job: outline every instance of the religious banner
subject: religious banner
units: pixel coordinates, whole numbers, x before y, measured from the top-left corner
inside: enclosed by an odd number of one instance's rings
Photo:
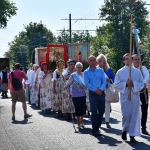
[[[63,44],[49,44],[47,48],[46,59],[47,62],[56,62],[60,59],[64,60],[66,62],[68,59],[67,45]]]
[[[68,54],[70,59],[84,63],[85,61],[86,63],[90,54],[90,43],[86,42],[87,43],[79,43],[69,44],[68,49]]]
[[[60,59],[64,59],[64,49],[61,47],[51,47],[51,49],[49,53],[49,60],[53,62],[54,61],[58,61]]]
[[[46,59],[45,55],[46,57],[47,47],[38,47],[40,48],[35,48],[35,64],[41,65],[40,64],[41,61],[46,61]]]

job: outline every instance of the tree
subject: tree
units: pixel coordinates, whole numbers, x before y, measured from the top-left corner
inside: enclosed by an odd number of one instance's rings
[[[64,28],[63,30],[60,34],[60,35],[57,36],[57,43],[65,44],[69,43],[69,32],[67,32]]]
[[[0,28],[5,28],[7,25],[7,23],[9,19],[10,18],[15,15],[16,15],[17,7],[16,8],[15,3],[11,2],[8,0],[0,0]]]
[[[84,31],[86,32],[78,32],[80,33],[73,32],[72,35],[72,43],[79,42],[90,42],[92,40],[92,36],[90,35],[88,31]],[[69,43],[69,39],[70,37],[69,32],[64,29],[60,34],[60,35],[57,36],[57,43],[61,43],[65,44]]]
[[[109,53],[109,50],[106,51],[108,52],[103,53],[104,51],[101,49],[104,49],[104,47],[107,47],[107,49],[110,49],[108,48],[109,44],[110,39],[111,41],[112,35],[113,34],[109,34],[110,32],[110,24],[106,24],[108,25],[104,25],[101,27],[97,28],[96,35],[93,39],[91,43],[92,43],[92,54],[96,56],[101,53],[106,54],[106,53]]]
[[[35,56],[34,52],[36,52],[33,50],[37,47],[45,47],[48,45],[46,44],[54,43],[58,43],[65,44],[69,42],[69,34],[65,30],[58,35],[57,38],[55,37],[51,31],[46,28],[46,26],[41,23],[36,23],[30,22],[29,24],[24,26],[25,27],[25,31],[20,32],[19,35],[17,35],[13,41],[9,43],[10,49],[9,47],[9,51],[4,55],[10,58],[10,61],[13,65],[13,63],[18,62],[22,64],[25,68],[30,62],[34,63],[35,58],[33,57]],[[74,42],[79,42],[77,41],[85,42],[89,42],[92,38],[92,37],[88,32],[84,32],[86,33],[75,34],[74,33],[72,38]]]
[[[21,63],[25,68],[27,67],[30,62],[34,63],[34,48],[42,46],[44,47],[47,46],[48,43],[52,43],[55,42],[55,38],[52,32],[45,27],[42,23],[32,23],[32,22],[28,24],[30,25],[25,26],[25,31],[20,32],[19,35],[17,35],[13,41],[9,43],[10,49],[9,47],[9,51],[5,54],[10,58],[10,62],[13,64],[17,62]]]
[[[33,60],[34,52],[34,48],[39,47],[46,47],[48,43],[54,43],[55,41],[55,37],[51,31],[47,29],[45,25],[42,24],[42,22],[38,23],[36,23],[30,22],[28,26],[27,24],[25,27],[26,33],[28,40],[29,51],[28,52],[28,56],[30,60],[30,61],[34,62]]]
[[[75,42],[79,42],[77,41],[82,42],[91,42],[92,38],[92,37],[88,31],[89,30],[77,33],[73,32],[72,36],[73,34],[72,39],[72,41]]]
[[[8,52],[4,55],[10,58],[10,63],[12,64],[16,64],[14,63],[18,62],[25,68],[26,68],[29,62],[28,51],[28,46],[26,33],[24,31],[20,32],[18,36],[15,36],[15,39],[10,43],[9,44],[10,47]]]
[[[117,69],[121,67],[121,65],[120,61],[124,53],[129,52],[130,26],[130,16],[132,13],[133,19],[133,21],[140,30],[140,34],[141,38],[146,34],[148,27],[149,23],[147,19],[148,12],[144,6],[144,2],[143,1],[139,1],[137,2],[134,0],[105,0],[104,3],[104,7],[103,5],[100,9],[100,19],[105,19],[103,20],[107,21],[107,30],[104,28],[107,32],[106,37],[109,35],[112,37],[107,39],[108,44],[107,45],[110,50],[111,48],[111,54],[113,55],[113,59],[116,64],[115,68]]]
[[[150,68],[150,27],[148,31],[147,29],[147,34],[143,37],[140,48],[141,50],[141,56],[142,64],[146,66],[148,68]]]

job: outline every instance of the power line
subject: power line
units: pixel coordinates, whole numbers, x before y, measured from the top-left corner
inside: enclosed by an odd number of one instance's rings
[[[69,30],[66,31],[70,31],[69,32],[70,36],[69,34],[70,39],[69,40],[71,44],[71,39],[72,35],[71,37],[72,31],[79,31],[77,32],[82,31],[97,31],[95,30],[84,30],[86,29],[82,30],[72,30],[72,26],[71,23],[72,25],[72,20],[79,21],[85,21],[85,20],[89,21],[93,20],[94,21],[95,20],[96,21],[101,19],[92,19],[94,18],[88,19],[90,18],[86,19],[82,19],[84,18],[78,19],[73,19],[71,18],[71,14],[69,14],[69,20],[68,18],[62,19],[60,20],[64,20],[67,21],[65,20],[69,21]],[[65,31],[65,30],[56,30],[59,31]]]
[[[77,20],[75,21],[82,20],[101,20],[99,19],[84,19],[80,18],[82,19],[70,19],[73,20]],[[67,19],[60,19],[63,20],[70,20],[66,18]]]
[[[70,30],[73,31],[98,31],[96,30],[90,30],[86,29],[88,30],[82,29],[84,30]],[[59,31],[70,31],[68,30],[56,30]]]

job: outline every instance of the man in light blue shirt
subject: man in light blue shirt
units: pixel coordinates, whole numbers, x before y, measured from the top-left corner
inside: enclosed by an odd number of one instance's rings
[[[105,96],[104,92],[106,85],[106,79],[104,73],[105,72],[101,69],[96,67],[97,63],[96,62],[96,57],[92,56],[90,56],[88,60],[89,66],[84,72],[84,77],[85,83],[89,91],[89,95],[90,105],[92,116],[91,115],[92,127],[92,134],[95,136],[99,136],[100,134],[99,129],[101,125],[103,116],[105,109]]]

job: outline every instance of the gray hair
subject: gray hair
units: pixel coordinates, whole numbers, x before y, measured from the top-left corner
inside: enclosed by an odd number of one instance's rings
[[[81,66],[83,69],[83,64],[81,62],[77,62],[75,65],[75,69],[79,66]]]

